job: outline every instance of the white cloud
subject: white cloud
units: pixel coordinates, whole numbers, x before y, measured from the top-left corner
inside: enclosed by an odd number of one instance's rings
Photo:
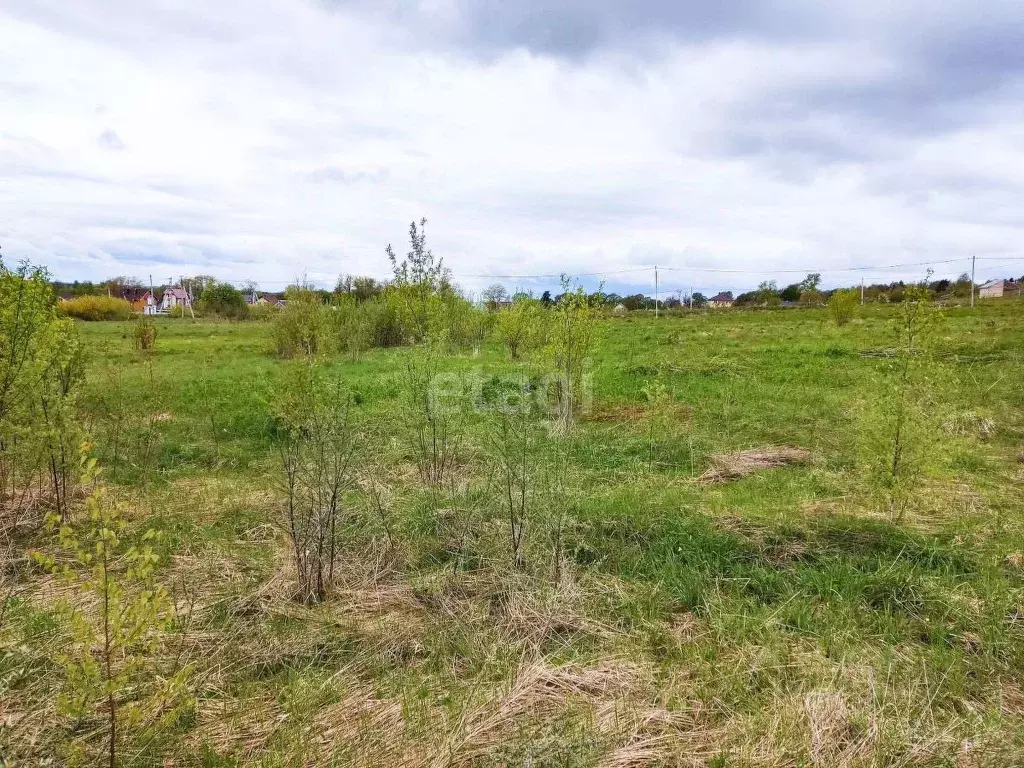
[[[0,132],[0,240],[7,258],[25,257],[50,265],[59,278],[101,278],[114,273],[166,276],[199,271],[234,280],[257,279],[270,286],[304,273],[328,283],[340,272],[386,275],[385,244],[403,244],[409,220],[426,215],[432,247],[460,275],[611,271],[644,264],[762,270],[746,277],[672,273],[681,285],[743,287],[784,268],[827,270],[857,264],[939,261],[970,253],[1016,254],[1024,223],[1018,211],[1024,166],[1023,119],[1013,105],[1015,70],[972,117],[926,130],[894,131],[889,89],[899,97],[901,61],[881,38],[787,40],[723,35],[664,41],[642,58],[612,46],[570,59],[509,44],[481,58],[478,47],[427,45],[412,28],[343,8],[281,0],[258,3],[101,2],[68,6],[17,0],[0,20],[0,92],[8,106]],[[443,2],[434,10],[438,25],[453,23],[459,6]],[[609,277],[609,284],[647,286],[648,275]],[[488,281],[462,278],[473,289]]]

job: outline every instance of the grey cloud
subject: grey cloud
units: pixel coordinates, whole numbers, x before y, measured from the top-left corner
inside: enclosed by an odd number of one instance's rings
[[[883,167],[865,181],[864,190],[874,195],[900,195],[913,202],[924,200],[932,193],[952,193],[969,195],[974,200],[990,200],[1005,195],[1005,199],[1012,199],[1021,193],[1023,186],[1021,182],[1008,177],[999,178],[979,170],[975,171],[955,170],[944,171],[926,168],[922,169],[896,165],[892,167]]]
[[[795,44],[847,50],[889,62],[886,71],[866,80],[843,80],[840,72],[822,71],[819,78],[768,80],[759,96],[736,106],[723,115],[724,130],[707,140],[714,152],[745,157],[763,156],[768,163],[791,160],[808,165],[865,160],[880,149],[882,158],[895,147],[885,134],[913,138],[956,130],[977,120],[979,112],[995,103],[1018,104],[1024,97],[1024,7],[1014,0],[936,4],[922,0],[825,3],[815,0],[725,0],[713,3],[696,0],[456,0],[451,14],[428,10],[434,6],[411,0],[382,3],[365,0],[337,0],[334,6],[369,14],[382,14],[423,45],[441,44],[486,59],[517,49],[577,62],[608,51],[655,59],[673,46],[738,41],[792,51]],[[827,119],[844,125],[845,137],[819,128]]]
[[[371,0],[337,0],[329,5],[386,15],[394,22],[427,31],[433,37],[440,35],[452,43],[481,53],[520,48],[543,54],[579,58],[604,48],[613,48],[670,38],[688,41],[730,36],[796,39],[837,26],[834,17],[820,3],[803,0],[722,0],[712,3],[699,0],[521,0],[463,0],[456,2],[454,15],[439,13],[414,0],[399,0],[384,4]]]
[[[125,145],[116,132],[112,129],[105,129],[99,136],[97,140],[98,146],[104,149],[116,151],[120,151],[125,149]]]
[[[826,166],[844,163],[875,165],[899,161],[916,142],[999,120],[985,113],[1024,102],[1024,77],[1018,83],[994,85],[995,91],[963,90],[945,83],[940,75],[917,72],[861,85],[819,84],[809,87],[779,85],[726,112],[714,131],[705,137],[705,145],[712,153],[742,157],[777,166],[788,173],[799,175],[803,166]]]
[[[566,0],[554,3],[537,0],[511,3],[500,0],[484,0],[468,3],[463,35],[483,45],[526,48],[534,51],[578,57],[604,47],[613,48],[628,44],[641,44],[668,38],[685,41],[698,41],[727,36],[791,40],[827,30],[831,23],[821,4],[791,0],[723,0],[717,3],[698,0],[635,0],[631,3],[612,0]]]
[[[953,0],[940,6],[927,0],[906,0],[894,4],[888,0],[824,3],[819,0],[721,0],[713,3],[702,0],[521,0],[454,0],[451,12],[438,12],[436,4],[416,0],[324,0],[328,7],[384,18],[422,42],[435,39],[485,56],[519,47],[534,53],[577,59],[605,49],[640,49],[663,40],[688,43],[727,39],[786,44],[811,41],[826,42],[860,39],[884,40],[890,49],[914,51],[923,56],[955,50],[952,60],[970,64],[969,70],[996,73],[1020,58],[1019,34],[1022,13],[1016,0],[987,0],[983,4]]]
[[[788,121],[776,122],[752,118],[735,121],[733,126],[718,132],[708,140],[708,147],[722,155],[755,159],[777,168],[783,176],[803,178],[806,168],[831,165],[838,163],[853,163],[874,160],[882,153],[881,142],[868,141],[857,131],[841,133],[818,126],[811,121]]]

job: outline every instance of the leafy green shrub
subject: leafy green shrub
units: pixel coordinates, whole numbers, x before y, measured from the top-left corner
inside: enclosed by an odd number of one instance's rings
[[[278,354],[286,359],[298,356],[313,357],[328,353],[335,345],[334,324],[331,308],[323,303],[318,292],[308,288],[292,287],[286,293],[286,305],[273,320],[275,341]]]
[[[482,337],[490,321],[487,312],[474,306],[456,291],[447,291],[439,295],[440,302],[433,308],[434,315],[431,324],[435,337],[443,336],[454,347],[462,349],[479,346],[483,341]]]
[[[473,313],[469,319],[469,329],[474,353],[478,353],[488,338],[495,328],[497,323],[497,315],[487,311],[482,311],[474,308]]]
[[[133,336],[136,348],[143,351],[150,351],[154,349],[157,335],[157,330],[155,322],[149,317],[142,315],[136,322],[133,331]]]
[[[559,377],[558,405],[559,409],[559,426],[564,432],[573,428],[575,410],[584,402],[587,395],[585,373],[590,351],[593,343],[596,313],[590,305],[582,285],[571,291],[570,277],[562,276],[563,293],[553,311],[548,351]]]
[[[398,303],[394,292],[388,291],[383,294],[360,303],[359,307],[366,319],[367,324],[370,330],[371,344],[377,347],[389,347],[398,346],[405,342]]]
[[[436,491],[452,481],[454,471],[460,460],[466,417],[468,408],[460,385],[451,394],[438,384],[446,381],[443,375],[444,350],[442,345],[427,343],[410,350],[405,360],[404,383],[404,402],[400,414],[404,438],[415,460],[424,484]],[[436,508],[439,500],[435,492],[433,499]]]
[[[47,271],[27,264],[9,271],[0,260],[0,507],[6,510],[2,523],[17,526],[40,499],[30,489],[50,486],[52,506],[63,519],[74,487],[74,449],[81,431],[75,413],[75,398],[83,373],[83,349],[74,323],[68,318],[58,318]]]
[[[825,294],[815,288],[812,288],[801,291],[799,302],[802,306],[823,306],[826,302]]]
[[[203,314],[215,314],[225,318],[240,319],[247,317],[248,310],[243,293],[228,283],[211,283],[205,287],[196,308]]]
[[[754,294],[754,300],[758,306],[767,307],[777,307],[781,302],[781,298],[775,281],[762,281]]]
[[[370,316],[352,294],[348,293],[337,296],[332,306],[333,314],[333,319],[337,328],[339,347],[343,350],[347,350],[353,362],[357,362],[361,352],[371,346],[373,342],[373,330]]]
[[[528,298],[520,298],[509,307],[497,313],[495,329],[497,337],[506,347],[512,360],[518,360],[522,355],[543,342],[547,331],[548,315],[539,301]]]
[[[60,303],[59,310],[63,315],[86,321],[121,320],[129,319],[133,313],[130,303],[123,299],[107,296],[82,296],[69,299]]]
[[[411,222],[409,231],[410,249],[400,262],[390,244],[385,249],[391,263],[394,276],[390,292],[397,301],[404,334],[410,343],[425,343],[438,332],[437,319],[440,314],[439,300],[442,294],[452,293],[449,270],[443,266],[443,259],[436,259],[433,253],[426,245],[425,227],[427,222],[424,217],[419,223]]]
[[[878,380],[878,392],[874,399],[878,413],[873,415],[865,431],[867,451],[877,496],[895,523],[901,521],[913,502],[940,429],[935,416],[933,380],[939,370],[932,348],[940,318],[925,287],[908,286],[892,320],[895,345],[888,372]]]
[[[833,292],[829,298],[828,303],[829,312],[837,327],[845,326],[853,317],[857,303],[857,296],[856,291],[849,289],[841,289]]]
[[[353,487],[354,455],[360,440],[353,426],[351,396],[337,379],[327,380],[316,366],[298,362],[280,382],[274,398],[275,416],[280,427],[281,477],[287,511],[285,525],[292,543],[294,562],[299,583],[299,598],[306,603],[320,602],[325,599],[333,581],[349,493]]]

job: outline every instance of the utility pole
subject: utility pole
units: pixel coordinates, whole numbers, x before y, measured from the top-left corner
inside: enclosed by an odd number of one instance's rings
[[[972,254],[971,284],[971,296],[970,305],[972,309],[975,307],[975,274],[976,256]]]
[[[658,284],[658,269],[656,264],[654,268],[655,276],[655,317],[657,320],[658,316],[659,293]]]
[[[689,307],[692,311],[693,307],[693,289],[691,285],[690,289],[689,300]]]
[[[185,297],[185,301],[189,308],[192,319],[195,320],[194,309],[193,311],[190,288],[186,290],[183,276],[179,276],[180,284]],[[182,310],[182,317],[184,320],[184,307]]]
[[[155,312],[155,304],[156,306],[154,287],[153,282],[152,275],[150,272],[149,276],[150,290],[150,299],[152,303]],[[144,314],[151,314],[146,311],[149,306],[148,302],[144,308]]]

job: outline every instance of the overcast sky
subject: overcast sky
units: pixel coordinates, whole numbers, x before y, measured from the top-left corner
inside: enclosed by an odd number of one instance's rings
[[[471,290],[493,281],[479,275],[613,272],[653,264],[677,269],[662,274],[662,287],[744,288],[767,276],[783,283],[800,277],[783,271],[816,267],[830,284],[860,282],[860,273],[829,272],[848,266],[933,262],[939,275],[963,272],[971,252],[985,258],[978,278],[1023,271],[1024,241],[1024,7],[1019,0],[868,0],[828,3],[817,0],[363,0],[193,0],[3,1],[0,16],[0,244],[8,264],[24,257],[47,265],[61,279],[99,279],[119,273],[157,280],[198,272],[236,281],[255,279],[271,290],[300,275],[331,284],[340,272],[386,276],[385,245],[403,250],[409,221],[426,215],[432,248]],[[624,272],[604,278],[615,289],[651,290],[649,272]],[[924,266],[868,273],[866,277],[923,277]],[[508,285],[540,288],[554,281],[503,280]],[[698,272],[710,268],[753,271],[749,274]]]

